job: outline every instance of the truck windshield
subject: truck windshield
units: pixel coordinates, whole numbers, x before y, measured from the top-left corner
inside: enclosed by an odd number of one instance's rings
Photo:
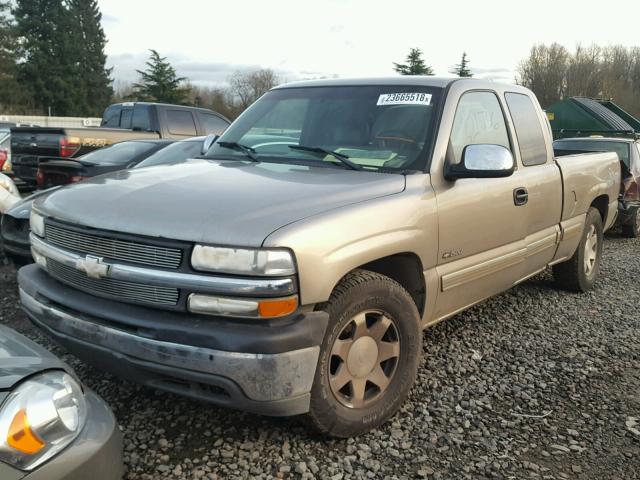
[[[382,169],[396,171],[423,170],[426,163],[426,154],[432,142],[436,109],[441,93],[441,89],[421,86],[390,86],[347,86],[286,88],[273,90],[265,95],[240,116],[207,153],[207,158],[228,158],[247,159],[246,153],[237,148],[229,148],[232,143],[251,148],[258,161],[299,162],[349,168],[347,164],[331,153],[323,155],[323,151],[333,152],[366,170]]]

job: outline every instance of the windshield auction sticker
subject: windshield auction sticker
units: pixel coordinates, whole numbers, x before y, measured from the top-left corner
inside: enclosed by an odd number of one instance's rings
[[[427,93],[414,93],[405,92],[401,93],[395,93],[381,94],[377,102],[377,106],[396,105],[430,105],[432,95]]]

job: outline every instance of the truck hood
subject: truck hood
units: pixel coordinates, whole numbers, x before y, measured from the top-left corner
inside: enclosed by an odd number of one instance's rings
[[[100,176],[61,189],[35,201],[35,208],[54,218],[76,224],[107,230],[180,240],[226,245],[259,247],[270,233],[283,226],[313,215],[351,204],[402,192],[405,187],[404,175],[263,162],[255,163],[231,161],[190,160],[182,164],[125,170]]]
[[[52,354],[27,338],[8,328],[0,325],[0,397],[2,397],[3,393],[9,390],[23,379],[41,371],[53,369],[61,369],[70,371],[68,367],[60,360]]]

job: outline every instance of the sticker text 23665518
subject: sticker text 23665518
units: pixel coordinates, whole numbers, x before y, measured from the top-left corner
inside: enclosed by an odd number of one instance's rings
[[[404,92],[402,93],[393,93],[381,94],[378,99],[377,104],[378,106],[393,105],[430,105],[432,95],[427,93],[418,93]]]

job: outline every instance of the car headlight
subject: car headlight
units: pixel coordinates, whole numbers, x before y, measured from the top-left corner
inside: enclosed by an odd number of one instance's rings
[[[283,249],[249,249],[195,245],[192,255],[191,262],[194,269],[205,271],[243,275],[278,276],[293,275],[295,271],[295,262],[290,251]]]
[[[32,377],[21,384],[6,398],[0,410],[0,459],[23,470],[31,470],[57,454],[71,443],[81,431],[86,421],[86,401],[81,386],[70,375],[63,371],[50,371]]]
[[[45,233],[44,221],[44,217],[38,213],[32,208],[30,215],[30,226],[31,232],[40,237],[44,237]]]
[[[19,192],[12,179],[6,175],[0,172],[0,188],[1,188],[7,191],[11,194],[15,196],[20,196]],[[5,171],[4,169],[1,171]]]

